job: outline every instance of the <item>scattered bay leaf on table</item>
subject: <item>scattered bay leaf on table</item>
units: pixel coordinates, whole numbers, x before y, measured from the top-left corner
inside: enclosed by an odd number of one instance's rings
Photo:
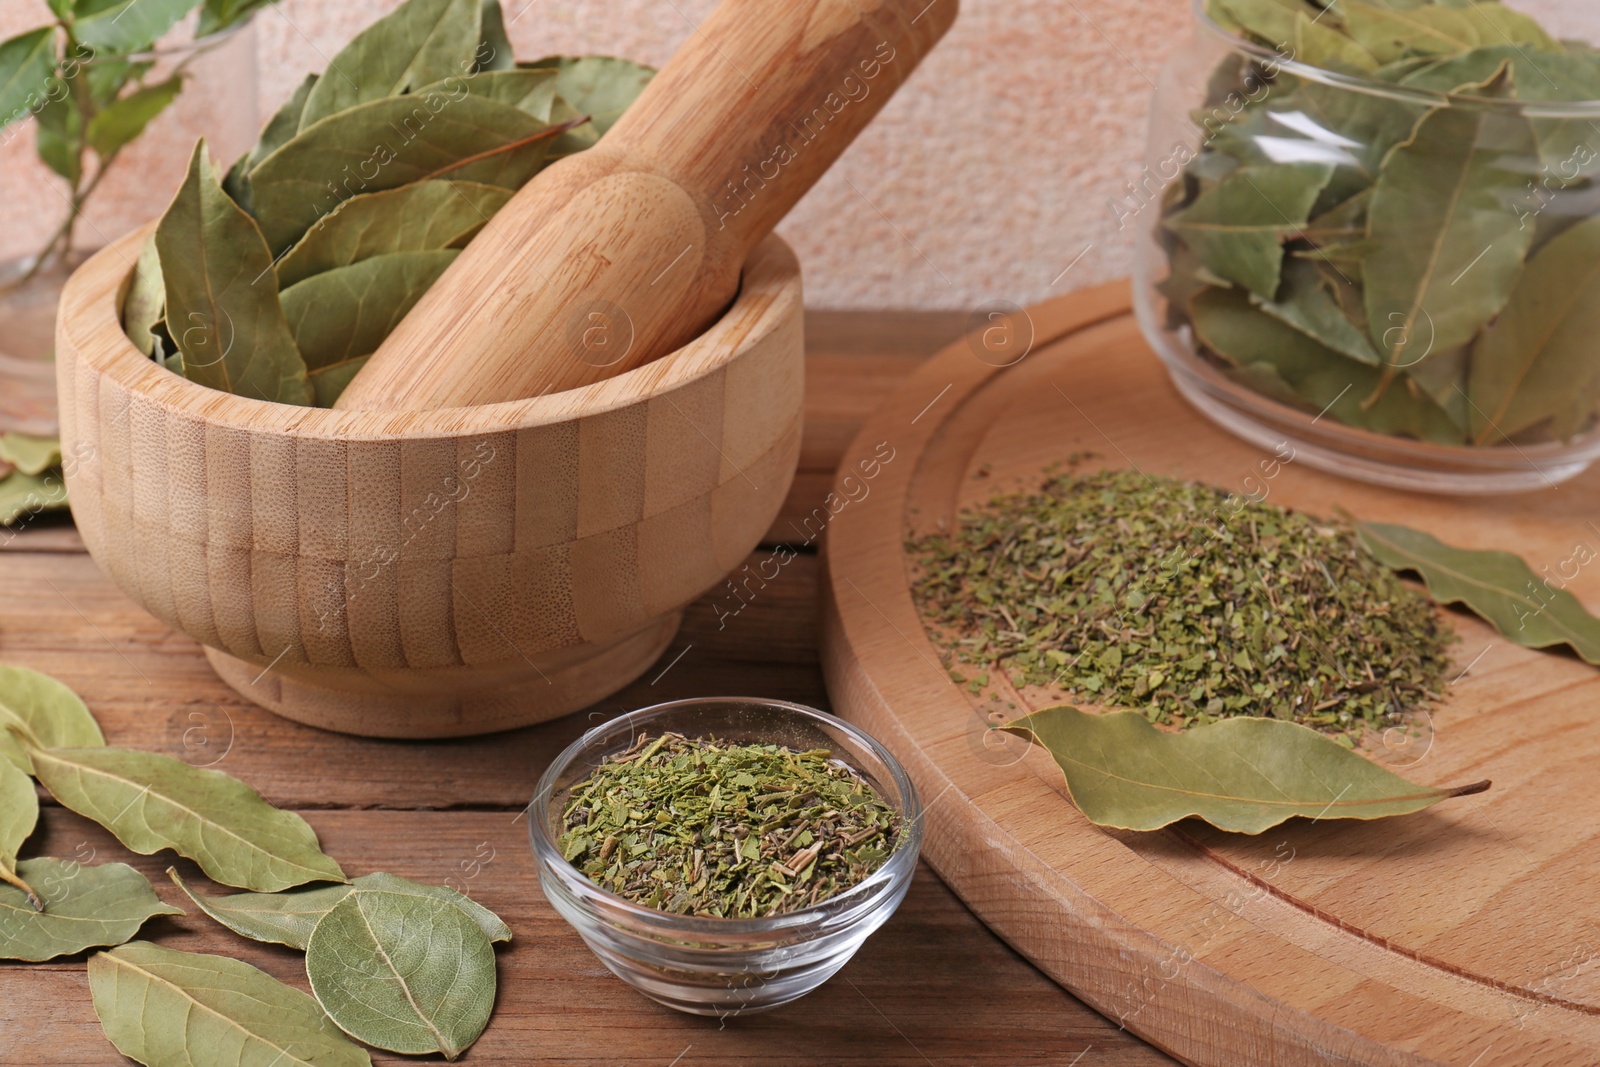
[[[1428,399],[1415,397],[1404,389],[1388,389],[1371,408],[1363,406],[1363,399],[1377,389],[1383,371],[1348,358],[1253,306],[1248,297],[1239,291],[1210,289],[1198,295],[1190,302],[1190,315],[1197,339],[1240,369],[1237,378],[1314,413],[1324,414],[1345,424],[1384,433],[1403,434],[1438,443],[1462,443],[1463,432],[1446,413]],[[1285,387],[1293,396],[1282,395]]]
[[[1445,604],[1459,603],[1495,627],[1503,636],[1527,648],[1542,649],[1565,644],[1589,664],[1600,665],[1600,622],[1568,591],[1550,588],[1519,555],[1503,551],[1461,549],[1446,544],[1427,533],[1398,525],[1358,522],[1356,529],[1363,544],[1385,567],[1420,574],[1434,600]]]
[[[1397,775],[1310,728],[1283,720],[1239,717],[1173,734],[1157,730],[1141,713],[1123,712],[1094,715],[1063,706],[1043,710],[1008,724],[1004,729],[1039,741],[1064,771],[1069,796],[1089,820],[1099,825],[1138,831],[1154,830],[1193,815],[1224,830],[1256,835],[1296,815],[1313,819],[1375,819],[1417,812],[1447,798],[1482,792],[1489,782],[1442,789],[1419,785]]]
[[[1222,277],[1245,286],[1262,298],[1273,299],[1278,289],[1284,255],[1283,241],[1295,236],[1308,220],[1312,207],[1331,174],[1331,168],[1321,163],[1242,167],[1197,197],[1193,204],[1168,218],[1166,225],[1183,237],[1211,270]]]
[[[322,217],[352,195],[386,190],[433,178],[476,182],[516,190],[545,164],[551,143],[564,132],[508,105],[469,95],[452,101],[436,94],[414,95],[366,103],[316,123],[264,159],[250,173],[253,208],[271,249],[280,253],[290,247]],[[351,163],[351,144],[367,146],[362,157]],[[345,184],[329,189],[330,176]]]
[[[549,56],[520,66],[531,69],[554,68],[558,73],[556,92],[581,114],[588,115],[599,134],[606,133],[655,76],[656,69],[621,58],[605,56]]]
[[[26,516],[65,508],[68,504],[67,490],[59,474],[54,471],[32,477],[17,470],[0,481],[0,526],[11,525]]]
[[[223,191],[214,174],[204,139],[196,147],[184,184],[157,227],[156,238],[166,289],[166,319],[180,353],[185,377],[204,385],[241,396],[292,404],[308,404],[312,399],[305,366],[285,322],[276,287],[271,281],[273,259],[254,220]]]
[[[39,813],[38,799],[32,779],[8,759],[0,759],[0,880],[24,892],[33,904],[43,906],[32,887],[19,877],[17,870],[18,851],[36,827]]]
[[[137,349],[146,356],[154,356],[162,347],[153,331],[156,324],[163,319],[165,304],[165,285],[153,233],[143,244],[130,283],[128,292],[123,304],[122,319],[124,330]]]
[[[454,75],[462,76],[471,71],[481,38],[481,0],[407,0],[399,8],[367,27],[334,56],[323,75],[312,89],[301,116],[300,129],[304,131],[322,119],[361,104],[405,93]],[[355,142],[365,149],[368,142]]]
[[[331,1019],[350,1035],[379,1048],[409,1054],[442,1052],[452,1060],[476,1040],[487,1024],[495,1002],[496,962],[491,942],[471,916],[448,901],[411,894],[364,892],[349,895],[320,920],[309,939],[306,964],[313,992]]]
[[[348,884],[296,889],[277,893],[240,893],[211,898],[195,893],[172,868],[168,875],[208,916],[242,936],[304,950],[318,920],[352,892],[382,892],[429,897],[452,903],[470,915],[491,941],[511,941],[513,933],[495,913],[453,889],[443,886],[422,885],[384,872],[362,876]]]
[[[59,803],[107,828],[129,849],[147,856],[167,847],[198,863],[207,875],[219,883],[268,893],[313,881],[347,881],[338,864],[320,850],[315,832],[299,815],[271,806],[250,786],[220,771],[192,767],[179,760],[157,754],[109,748],[60,748],[30,750],[35,774]]]
[[[1536,425],[1584,397],[1592,408],[1600,381],[1600,365],[1596,359],[1596,345],[1600,335],[1600,217],[1592,217],[1557,236],[1532,256],[1503,313],[1484,332],[1475,343],[1467,389],[1472,402],[1469,416],[1474,442],[1490,445]]]
[[[146,877],[133,868],[118,862],[91,866],[44,857],[20,861],[19,872],[44,901],[44,911],[36,911],[21,890],[0,884],[0,958],[40,962],[95,947],[120,944],[133,937],[149,918],[159,915],[182,915],[182,910],[161,902]]]
[[[31,774],[33,766],[24,747],[10,731],[16,728],[35,748],[104,746],[99,726],[80,697],[71,689],[51,676],[24,667],[0,665],[0,754],[19,769]]]
[[[268,122],[255,145],[235,162],[222,183],[225,191],[246,211],[253,211],[253,195],[250,187],[249,172],[265,158],[295,136],[311,90],[320,77],[314,73],[308,75]]]
[[[24,474],[39,475],[60,464],[62,460],[60,440],[54,437],[38,437],[13,433],[0,434],[0,459],[11,464]]]
[[[0,127],[26,117],[30,110],[30,102],[43,97],[55,70],[56,27],[45,26],[0,42]]]
[[[311,276],[381,255],[409,252],[426,252],[463,248],[511,198],[511,190],[477,183],[437,180],[349,198],[321,220],[277,263],[279,287],[284,290]]]
[[[243,962],[220,956],[178,951],[145,942],[133,942],[108,952],[97,953],[88,963],[88,977],[95,1010],[109,1041],[124,1055],[153,1067],[205,1064],[209,1067],[371,1067],[370,1054],[345,1038],[308,995]]]
[[[110,52],[136,52],[147,48],[198,5],[198,0],[77,0],[73,22],[73,32],[78,41],[95,49]]]
[[[1464,345],[1504,306],[1521,270],[1535,230],[1522,224],[1515,203],[1525,192],[1527,162],[1538,150],[1531,124],[1519,113],[1439,107],[1419,122],[1412,138],[1392,151],[1377,181],[1369,208],[1369,249],[1363,264],[1369,332],[1393,372],[1438,352]],[[1504,79],[1484,86],[1484,95],[1497,95]]]

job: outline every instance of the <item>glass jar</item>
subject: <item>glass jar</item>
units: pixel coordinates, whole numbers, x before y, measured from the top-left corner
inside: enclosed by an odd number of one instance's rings
[[[1291,445],[1302,462],[1342,475],[1409,490],[1480,494],[1538,489],[1572,478],[1600,455],[1600,282],[1592,269],[1600,259],[1600,53],[1550,38],[1472,47],[1458,55],[1417,55],[1409,38],[1346,51],[1336,6],[1323,13],[1309,2],[1275,49],[1246,27],[1222,27],[1207,11],[1230,17],[1227,0],[1195,0],[1194,41],[1168,61],[1156,89],[1142,178],[1118,208],[1124,226],[1137,225],[1134,302],[1143,331],[1185,398],[1219,425],[1263,448]],[[1545,0],[1536,12],[1554,35],[1591,31],[1597,16],[1588,3]],[[1536,29],[1519,20],[1510,36],[1535,37]]]
[[[56,305],[67,278],[94,251],[160,215],[182,182],[196,138],[207,137],[214,157],[224,167],[253,144],[259,129],[254,28],[249,20],[197,39],[193,36],[196,19],[192,16],[145,54],[83,61],[73,77],[108,78],[128,64],[137,75],[120,92],[124,98],[142,86],[156,86],[182,73],[184,89],[132,142],[120,150],[100,180],[91,164],[76,184],[40,168],[40,182],[51,182],[58,188],[36,198],[50,223],[26,242],[7,241],[8,249],[38,249],[0,264],[0,431],[27,427],[24,433],[54,434],[53,371],[37,365],[49,361],[53,348]],[[40,119],[34,115],[0,129],[0,139],[25,138],[32,147]],[[80,209],[75,220],[71,220],[75,186]]]
[[[530,835],[543,891],[557,912],[575,928],[598,957],[614,973],[654,1001],[688,1013],[724,1017],[767,1010],[800,998],[833,976],[900,905],[914,875],[923,832],[922,811],[917,793],[904,769],[880,743],[834,716],[800,705],[746,698],[687,699],[633,712],[593,728],[560,755],[540,779],[530,810]],[[902,830],[888,859],[863,882],[816,905],[769,918],[747,919],[705,918],[664,912],[638,905],[595,884],[564,858],[557,844],[562,832],[562,815],[570,790],[610,756],[628,750],[640,736],[669,732],[736,743],[781,744],[800,751],[826,747],[900,813]]]

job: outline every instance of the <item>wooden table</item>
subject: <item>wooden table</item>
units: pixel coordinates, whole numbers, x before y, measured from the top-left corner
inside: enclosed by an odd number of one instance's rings
[[[69,524],[58,519],[0,539],[0,661],[42,669],[77,689],[98,717],[111,744],[159,752],[229,772],[311,821],[327,850],[353,875],[382,869],[425,882],[451,881],[505,917],[517,937],[500,955],[500,996],[490,1028],[467,1056],[473,1063],[677,1065],[887,1064],[1136,1067],[1174,1063],[1056,987],[979,923],[925,865],[900,910],[832,982],[793,1006],[725,1023],[682,1015],[653,1004],[610,975],[546,902],[538,886],[521,811],[547,761],[590,724],[611,714],[681,697],[728,694],[769,696],[829,707],[818,664],[816,614],[817,559],[810,548],[738,615],[720,625],[709,598],[692,609],[676,642],[643,678],[593,709],[545,726],[477,739],[430,743],[372,741],[327,733],[282,720],[240,699],[211,673],[197,644],[149,617],[100,574]],[[919,362],[965,330],[965,315],[813,313],[808,319],[808,414],[800,474],[768,540],[798,542],[797,520],[822,503],[839,457],[862,419]],[[96,1024],[81,957],[35,965],[0,964],[0,1065],[99,1065],[122,1063]],[[172,903],[187,903],[162,874],[172,856],[132,857],[96,825],[49,804],[25,853],[134,862]],[[194,911],[187,917],[154,920],[140,936],[177,948],[236,956],[306,989],[300,953],[239,939]],[[405,1063],[407,1058],[375,1053],[375,1063]],[[178,867],[207,885],[189,862]]]

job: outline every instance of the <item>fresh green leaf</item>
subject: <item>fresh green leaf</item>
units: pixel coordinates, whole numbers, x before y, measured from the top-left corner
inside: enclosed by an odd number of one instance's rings
[[[485,1028],[494,1004],[496,980],[494,951],[487,936],[470,915],[450,902],[422,895],[376,891],[350,894],[317,923],[308,943],[306,965],[314,995],[334,1022],[353,1037],[380,1048],[408,1054],[440,1052],[452,1060],[473,1043]]]
[[[282,944],[305,951],[312,931],[321,917],[352,892],[381,892],[428,897],[452,903],[470,915],[491,941],[510,941],[513,933],[497,915],[459,892],[443,886],[424,885],[384,873],[365,875],[348,884],[296,889],[278,893],[240,893],[217,897],[204,897],[191,890],[173,869],[167,870],[170,877],[204,913],[235,932],[255,940]]]
[[[1467,390],[1471,402],[1470,425],[1475,443],[1492,444],[1534,426],[1573,403],[1575,397],[1586,398],[1592,408],[1600,381],[1600,361],[1596,361],[1595,342],[1600,335],[1600,217],[1591,217],[1564,232],[1531,257],[1502,315],[1476,340]]]
[[[52,677],[24,667],[0,666],[0,755],[25,773],[33,773],[32,762],[12,731],[18,731],[31,744],[38,748],[103,746],[104,740],[100,728],[84,703],[69,687]]]
[[[322,217],[355,195],[386,190],[434,178],[481,183],[515,190],[541,169],[553,141],[564,131],[505,104],[467,94],[453,98],[432,91],[361,105],[315,124],[263,160],[251,173],[254,209],[271,248],[280,253],[290,247]],[[352,145],[363,145],[361,158],[351,163]]]
[[[320,850],[315,832],[299,815],[272,807],[252,787],[222,772],[194,767],[172,758],[155,754],[108,748],[56,748],[29,750],[36,775],[58,802],[107,828],[127,847],[145,856],[167,848],[196,861],[208,876],[220,883],[267,893],[318,880],[347,881],[339,865]]]
[[[1326,274],[1310,259],[1294,259],[1284,266],[1282,292],[1276,302],[1254,298],[1262,310],[1342,355],[1376,367],[1381,361],[1362,328],[1358,327],[1345,313],[1335,295],[1334,287],[1356,288],[1330,271]]]
[[[1065,706],[1043,710],[1009,724],[1004,729],[1040,742],[1062,768],[1070,797],[1088,819],[1098,825],[1138,831],[1155,830],[1193,815],[1225,831],[1257,834],[1295,816],[1313,819],[1376,819],[1418,812],[1442,800],[1485,791],[1488,781],[1443,790],[1412,783],[1308,727],[1275,718],[1234,718],[1178,733],[1159,732],[1142,714],[1128,712],[1094,715]]]
[[[176,75],[166,81],[142,88],[111,103],[90,120],[86,132],[88,143],[102,159],[109,157],[142,134],[149,123],[175,100],[183,88],[183,76]]]
[[[1504,306],[1517,279],[1534,233],[1510,206],[1525,187],[1527,163],[1538,151],[1533,129],[1525,117],[1513,112],[1448,107],[1436,109],[1419,123],[1412,138],[1391,153],[1376,184],[1369,208],[1369,250],[1363,265],[1369,333],[1393,371],[1418,362],[1430,353],[1465,345]]]
[[[0,480],[0,526],[12,525],[23,518],[47,511],[59,510],[68,506],[67,489],[58,471],[52,471],[39,475],[29,475],[16,471]]]
[[[311,371],[372,354],[459,254],[458,250],[407,252],[377,256],[315,275],[282,291],[282,302],[292,333]]]
[[[556,90],[579,114],[588,115],[599,134],[605,134],[644,90],[657,73],[653,68],[615,57],[603,56],[550,56],[521,66],[531,69],[554,68],[559,72]]]
[[[17,872],[18,852],[36,827],[39,813],[38,799],[32,778],[8,759],[0,759],[0,881],[21,890],[35,908],[42,908],[43,902]]]
[[[48,100],[37,113],[35,127],[37,153],[42,161],[54,172],[74,185],[80,181],[82,173],[83,130],[81,115],[66,96]]]
[[[144,243],[135,267],[123,305],[122,319],[124,330],[130,340],[144,355],[154,357],[160,349],[160,342],[153,332],[154,326],[164,318],[165,302],[165,284],[153,233]]]
[[[1166,224],[1195,250],[1209,269],[1269,300],[1275,297],[1280,282],[1285,240],[1295,237],[1308,220],[1313,204],[1331,176],[1331,168],[1321,164],[1289,164],[1277,166],[1249,166],[1238,169],[1212,188],[1202,192],[1191,206],[1171,216]]]
[[[475,64],[475,70],[480,73],[484,72],[516,69],[514,50],[506,31],[502,8],[498,0],[482,0],[482,37]]]
[[[202,37],[219,32],[243,21],[260,9],[267,6],[277,0],[205,0],[195,34]]]
[[[88,975],[95,1011],[109,1040],[123,1055],[153,1067],[188,1067],[197,1063],[210,1067],[371,1067],[370,1054],[346,1039],[308,995],[243,962],[220,956],[177,951],[145,942],[134,942],[90,958]]]
[[[400,95],[452,76],[462,77],[471,72],[481,37],[481,0],[407,0],[399,8],[362,31],[334,56],[323,76],[311,90],[299,125],[302,133],[321,120],[362,104]]]
[[[0,884],[0,958],[38,962],[81,952],[88,948],[120,944],[133,937],[149,918],[159,915],[180,915],[184,912],[160,901],[146,877],[122,862],[90,866],[51,858],[36,858],[19,862],[17,871],[45,903],[43,911],[36,911],[22,890]]]
[[[56,28],[51,25],[0,42],[0,128],[28,116],[46,91],[55,71]]]
[[[510,190],[482,184],[436,180],[349,198],[321,220],[277,263],[279,286],[285,290],[310,277],[374,257],[407,252],[428,252],[463,248],[511,198]]]
[[[154,66],[153,61],[115,58],[108,57],[99,61],[86,63],[82,69],[90,89],[90,97],[96,109],[105,107],[121,95],[123,89],[131,82],[142,79]]]
[[[272,257],[254,220],[223,191],[213,172],[204,140],[197,144],[186,181],[159,224],[156,237],[166,288],[167,322],[183,358],[184,375],[194,382],[238,395],[291,404],[308,404],[312,397],[305,366],[285,320],[274,281]]]
[[[1565,645],[1590,664],[1600,665],[1600,620],[1587,612],[1575,596],[1539,578],[1521,557],[1505,551],[1467,550],[1448,545],[1429,534],[1397,525],[1359,522],[1356,529],[1363,543],[1381,563],[1398,571],[1413,571],[1421,576],[1434,600],[1444,604],[1460,603],[1496,628],[1503,636],[1527,648],[1540,649]]]
[[[73,27],[76,40],[99,51],[124,54],[142,51],[148,48],[198,5],[199,0],[78,0]]]
[[[60,464],[62,459],[60,441],[54,437],[38,437],[14,433],[0,434],[0,460],[10,464],[26,475],[39,475]]]

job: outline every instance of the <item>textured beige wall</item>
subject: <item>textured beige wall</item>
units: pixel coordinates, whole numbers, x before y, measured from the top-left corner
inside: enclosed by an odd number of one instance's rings
[[[1131,243],[1107,204],[1137,172],[1152,86],[1166,53],[1188,37],[1189,0],[963,0],[963,12],[948,38],[783,227],[805,263],[809,304],[819,307],[970,307],[991,300],[1030,301],[1128,273]],[[611,52],[658,64],[665,60],[716,0],[503,0],[518,54],[529,58],[553,52]],[[259,16],[255,30],[263,117],[308,71],[321,68],[352,33],[398,0],[288,0]],[[31,135],[0,143],[0,254],[20,254],[42,238],[62,203],[48,173],[31,160]],[[189,148],[180,134],[150,140],[94,218],[112,236],[162,207]],[[42,22],[43,0],[0,0],[0,34]]]

